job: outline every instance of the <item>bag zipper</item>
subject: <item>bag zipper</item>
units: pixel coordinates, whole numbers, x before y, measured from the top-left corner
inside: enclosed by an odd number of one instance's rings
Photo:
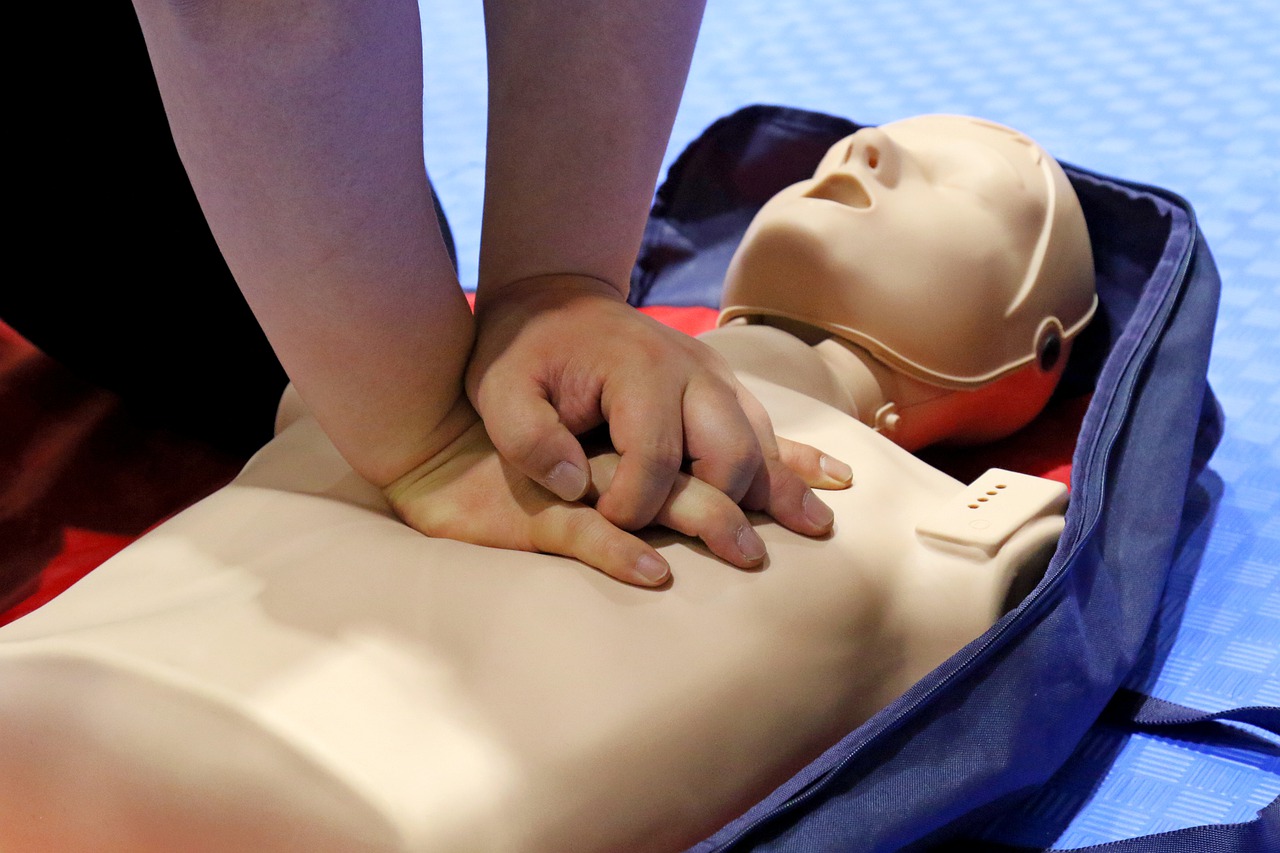
[[[938,693],[948,688],[991,652],[1015,629],[1043,614],[1049,601],[1056,602],[1069,566],[1096,528],[1106,484],[1103,478],[1093,505],[1084,505],[1074,517],[1089,519],[1073,537],[1069,550],[1041,583],[1019,606],[1010,619],[993,627],[982,642],[940,679],[911,699],[910,691],[896,702],[906,701],[905,705],[871,731],[845,755],[800,791],[743,827],[730,838],[711,849],[708,853],[727,853],[744,838],[766,823],[816,797],[825,787],[866,750],[893,731]],[[1187,239],[1171,283],[1127,359],[1105,409],[1112,414],[1115,399],[1130,399],[1142,365],[1146,364],[1159,334],[1165,328],[1183,288],[1198,239],[1198,226],[1192,209],[1185,199],[1162,188],[1105,177],[1084,169],[1070,167],[1074,171],[1092,178],[1155,195],[1170,203],[1187,217]],[[1105,470],[1124,417],[1110,417],[1101,426],[1082,469],[1086,471]]]

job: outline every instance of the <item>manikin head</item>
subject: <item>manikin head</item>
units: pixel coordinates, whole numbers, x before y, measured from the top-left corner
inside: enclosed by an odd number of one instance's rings
[[[963,441],[988,440],[1021,427],[1041,409],[1060,376],[1072,339],[1086,326],[1096,306],[1091,249],[1080,205],[1062,169],[1043,149],[1019,132],[987,121],[959,116],[922,116],[861,130],[831,147],[811,178],[782,190],[761,209],[747,231],[727,273],[720,324],[738,319],[781,326],[813,342],[834,336],[876,362],[876,371],[894,376],[885,392],[905,424],[908,409],[930,399],[934,410],[944,391],[962,392],[954,404],[983,410],[956,414],[960,422],[949,437]]]

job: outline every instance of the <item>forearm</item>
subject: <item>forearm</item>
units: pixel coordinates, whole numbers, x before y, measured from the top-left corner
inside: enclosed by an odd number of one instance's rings
[[[471,315],[451,270],[426,185],[421,142],[421,59],[416,6],[409,0],[386,2],[274,2],[137,0],[136,4],[180,153],[223,253],[292,379],[339,449],[360,473],[382,486],[455,438],[462,375],[474,333]]]
[[[485,5],[489,69],[489,122],[484,217],[480,269],[481,303],[506,284],[542,275],[569,273],[601,279],[625,295],[659,169],[684,84],[702,12],[702,0],[547,0],[487,0]]]

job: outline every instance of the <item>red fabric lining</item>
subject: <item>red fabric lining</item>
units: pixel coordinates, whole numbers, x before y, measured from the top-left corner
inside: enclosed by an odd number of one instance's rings
[[[0,604],[0,624],[4,624],[52,599],[147,529],[227,482],[244,462],[209,446],[137,420],[115,395],[80,380],[0,322],[0,468]]]
[[[715,328],[719,312],[714,309],[699,306],[687,307],[657,306],[647,306],[639,309],[644,313],[667,325],[694,336]]]
[[[6,624],[36,609],[54,598],[80,580],[96,567],[134,541],[134,536],[99,532],[66,526],[62,531],[62,548],[44,567],[35,582],[35,589],[24,599],[6,611],[0,613],[0,625]]]

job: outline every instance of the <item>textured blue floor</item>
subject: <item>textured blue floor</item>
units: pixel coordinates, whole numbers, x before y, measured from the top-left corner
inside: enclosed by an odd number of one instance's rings
[[[1162,619],[1158,654],[1133,682],[1162,698],[1210,710],[1250,704],[1280,704],[1280,4],[1272,0],[1137,0],[1133,2],[1004,0],[960,4],[944,0],[710,0],[686,95],[674,129],[667,163],[712,120],[747,104],[765,102],[807,107],[873,124],[925,112],[961,112],[988,117],[1026,131],[1061,159],[1098,171],[1169,188],[1191,200],[1219,265],[1225,287],[1209,377],[1228,414],[1227,435],[1211,466],[1222,485],[1212,524],[1175,576],[1185,593]],[[1188,742],[1099,730],[1087,741],[1050,791],[995,829],[1006,840],[1068,848],[1200,823],[1243,821],[1280,793],[1278,753],[1228,742],[1207,751]],[[428,60],[425,97],[428,163],[458,239],[463,283],[474,282],[482,194],[485,82],[480,4],[426,4],[423,26]]]

